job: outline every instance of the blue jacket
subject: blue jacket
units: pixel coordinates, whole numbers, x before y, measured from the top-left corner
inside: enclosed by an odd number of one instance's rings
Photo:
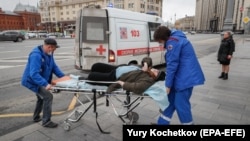
[[[198,85],[204,84],[205,80],[205,78],[192,45],[183,32],[179,30],[172,30],[170,38],[169,38],[167,42],[166,40],[165,47],[167,51],[165,56],[166,62],[166,75],[165,86],[169,88],[174,88],[174,89],[179,91]]]
[[[54,74],[59,78],[64,76],[64,74],[59,68],[56,64],[54,60],[53,55],[49,55],[45,54],[42,48],[42,46],[37,46],[39,47],[35,47],[29,55],[28,61],[21,80],[21,84],[29,89],[34,92],[37,93],[40,86],[44,86],[45,87],[49,84],[51,83],[53,74]]]

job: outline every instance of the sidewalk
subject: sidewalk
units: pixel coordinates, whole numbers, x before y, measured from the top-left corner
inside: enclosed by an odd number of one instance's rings
[[[216,52],[205,57],[199,59],[206,78],[205,85],[195,87],[191,99],[193,115],[195,124],[250,124],[250,48],[250,41],[238,41],[236,44],[236,50],[230,66],[229,79],[225,80],[217,79],[221,72],[221,67],[217,61],[216,56]],[[75,141],[101,141],[105,140],[114,141],[122,141],[122,127],[123,123],[115,114],[111,106],[107,107],[105,97],[103,97],[97,100],[97,111],[99,115],[98,120],[102,129],[112,133],[108,134],[102,134],[99,130],[95,120],[95,115],[92,108],[83,116],[79,122],[71,123],[71,127],[69,131],[64,131],[64,121],[67,117],[69,113],[66,113],[62,115],[52,117],[54,121],[59,123],[59,127],[55,129],[42,128],[41,123],[36,123],[0,137],[0,141],[53,141],[66,141],[70,140]],[[149,124],[156,121],[159,115],[159,108],[153,100],[149,98],[144,98],[141,104],[134,111],[140,115],[137,124]],[[180,124],[177,115],[175,114],[172,120],[172,124]],[[117,102],[114,104],[120,106]]]

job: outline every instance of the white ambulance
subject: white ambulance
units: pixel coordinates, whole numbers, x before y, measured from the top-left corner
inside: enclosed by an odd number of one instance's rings
[[[143,57],[147,56],[151,57],[153,61],[153,65],[157,65],[164,64],[165,60],[164,56],[165,52],[163,46],[159,46],[159,44],[153,40],[154,31],[158,26],[163,24],[163,20],[158,16],[124,10],[120,9],[112,8],[83,8],[78,12],[76,22],[76,28],[75,45],[74,49],[75,53],[75,68],[81,70],[86,71],[90,70],[92,65],[98,62],[107,63],[115,65],[126,64],[137,61],[139,64]]]

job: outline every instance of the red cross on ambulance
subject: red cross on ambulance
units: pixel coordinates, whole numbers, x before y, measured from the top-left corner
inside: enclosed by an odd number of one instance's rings
[[[106,52],[106,48],[103,48],[103,45],[100,45],[99,48],[96,48],[96,51],[99,52],[99,55],[103,55],[103,52]]]

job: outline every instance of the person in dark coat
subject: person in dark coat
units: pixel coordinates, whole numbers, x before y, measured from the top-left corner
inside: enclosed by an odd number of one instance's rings
[[[92,66],[91,71],[86,79],[88,80],[95,81],[114,81],[118,80],[121,75],[127,72],[144,69],[145,71],[150,68],[152,68],[152,59],[149,57],[144,57],[141,62],[141,65],[138,65],[138,63],[130,64],[124,64],[116,66],[114,65],[103,63],[99,63],[101,62],[96,63]],[[144,64],[145,62],[147,65],[146,67]]]
[[[146,71],[142,70],[136,70],[132,71],[122,74],[120,78],[118,79],[117,83],[112,84],[108,87],[107,92],[107,93],[111,93],[111,92],[116,90],[117,89],[122,88],[127,91],[132,92],[136,94],[141,94],[145,91],[156,82],[165,80],[165,72],[153,68],[151,69]]]
[[[235,49],[234,45],[234,41],[230,32],[226,32],[225,31],[224,36],[221,42],[220,47],[218,51],[218,57],[217,59],[222,66],[222,71],[220,76],[218,77],[221,78],[224,80],[227,80],[228,78],[229,67],[232,57],[233,53]]]
[[[86,79],[88,80],[95,81],[115,81],[118,83],[110,84],[111,83],[103,84],[99,84],[102,85],[106,85],[108,86],[107,93],[110,93],[115,90],[121,88],[130,92],[132,92],[138,94],[144,93],[143,92],[157,81],[166,79],[165,78],[165,72],[152,68],[153,64],[152,63],[152,58],[148,57],[144,57],[141,62],[141,65],[136,64],[122,65],[116,66],[108,64],[101,63],[97,63],[92,66],[91,71],[89,75]],[[90,83],[96,84],[99,82],[87,82]]]

